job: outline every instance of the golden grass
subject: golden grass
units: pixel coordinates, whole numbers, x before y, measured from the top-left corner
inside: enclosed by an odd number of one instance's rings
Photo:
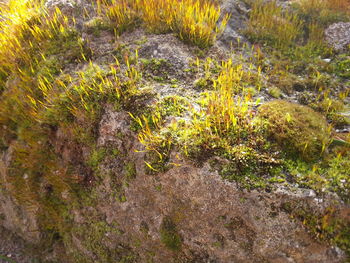
[[[105,4],[107,7],[107,16],[117,24],[118,31],[122,31],[139,20],[143,22],[147,29],[153,32],[159,33],[174,32],[183,40],[187,42],[192,43],[200,47],[206,47],[212,45],[218,36],[224,29],[229,18],[227,14],[218,26],[221,11],[219,7],[211,1],[195,0],[137,0],[133,1],[127,0],[113,0],[111,5]]]
[[[346,12],[350,13],[350,1],[348,0],[297,0],[296,2],[301,6],[303,10],[309,13],[310,12],[320,12],[318,11],[325,12],[335,11],[338,12]],[[318,14],[321,15],[323,14]]]
[[[266,42],[270,44],[274,45],[278,47],[282,47],[289,46],[300,36],[302,28],[302,23],[296,14],[293,14],[283,10],[281,6],[278,5],[276,1],[273,1],[265,3],[260,0],[253,3],[248,25],[247,34],[254,40]]]
[[[317,23],[325,27],[333,23],[344,21],[350,21],[350,0],[296,0],[296,5],[299,9],[302,16],[310,23]]]
[[[23,65],[27,65],[30,69],[31,73],[35,73],[35,67],[39,64],[39,60],[46,60],[45,56],[40,58],[40,53],[42,53],[41,46],[48,41],[60,35],[66,35],[69,33],[67,30],[68,19],[57,9],[53,14],[49,14],[42,10],[40,5],[33,1],[24,1],[26,0],[15,1],[11,0],[8,6],[1,7],[1,12],[4,18],[0,23],[0,73],[5,76],[9,74],[16,74],[23,75],[27,74],[23,70]],[[1,78],[0,83],[1,86]]]

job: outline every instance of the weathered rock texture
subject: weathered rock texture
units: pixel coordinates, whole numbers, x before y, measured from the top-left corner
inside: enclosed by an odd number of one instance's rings
[[[221,177],[206,164],[199,168],[189,163],[184,163],[162,174],[155,175],[147,174],[143,166],[144,154],[133,151],[142,148],[135,133],[130,130],[130,116],[124,112],[116,112],[108,105],[100,123],[98,143],[100,147],[111,147],[122,154],[100,161],[100,180],[91,190],[89,204],[83,201],[70,209],[71,227],[65,237],[67,253],[78,262],[122,262],[128,258],[132,262],[219,262],[342,262],[344,255],[339,249],[315,240],[307,231],[301,222],[293,220],[285,208],[287,204],[297,204],[301,207],[310,207],[318,212],[323,211],[333,203],[327,199],[317,199],[312,191],[300,191],[293,193],[281,189],[271,193],[255,191],[250,192],[238,188],[236,184],[223,181]],[[24,211],[7,197],[3,189],[0,195],[1,224],[24,237],[28,242],[35,243],[40,235],[40,229],[35,229],[36,224],[34,215]],[[3,155],[1,163],[1,176],[6,182],[6,159],[10,155]],[[71,202],[69,194],[63,192],[62,197],[67,203]],[[336,206],[347,214],[348,210]]]
[[[347,50],[349,49],[350,41],[350,23],[348,22],[349,23],[339,22],[341,23],[336,23],[331,25],[325,32],[326,39],[329,44],[336,50],[341,51]]]

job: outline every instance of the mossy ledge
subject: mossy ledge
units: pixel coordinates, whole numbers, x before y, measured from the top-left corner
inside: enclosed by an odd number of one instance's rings
[[[350,257],[350,151],[349,48],[344,43],[350,43],[350,13],[348,0],[281,1],[219,0],[46,0],[9,0],[0,2],[0,233],[11,233],[5,243],[0,237],[0,259],[22,262],[106,263],[181,262],[348,262]],[[343,39],[334,41],[335,34]]]

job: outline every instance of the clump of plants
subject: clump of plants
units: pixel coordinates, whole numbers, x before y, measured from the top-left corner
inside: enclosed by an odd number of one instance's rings
[[[255,103],[250,92],[249,84],[257,83],[255,78],[249,78],[244,68],[229,60],[220,64],[220,71],[215,79],[213,77],[213,86],[201,95],[199,111],[189,106],[182,117],[166,123],[160,114],[152,114],[150,118],[138,119],[141,129],[139,135],[140,140],[145,146],[146,150],[157,154],[160,160],[168,160],[163,156],[168,156],[171,150],[175,148],[181,149],[183,155],[197,163],[205,161],[217,155],[233,162],[226,174],[230,173],[241,176],[256,173],[264,173],[262,166],[268,170],[278,162],[269,153],[268,143],[264,138],[264,133],[265,126],[256,115],[254,108]],[[186,120],[183,116],[189,116],[191,120]],[[152,170],[155,166],[147,164]]]
[[[298,8],[303,18],[308,21],[317,21],[324,26],[326,26],[332,23],[343,21],[348,21],[350,13],[350,2],[347,0],[300,0],[295,3],[296,8]]]
[[[254,41],[272,45],[276,47],[290,47],[294,42],[302,33],[302,22],[297,15],[286,10],[283,10],[281,6],[278,5],[276,1],[270,1],[266,3],[260,0],[258,1],[254,1],[250,15],[246,34]]]
[[[124,0],[113,0],[111,4],[105,1],[107,16],[116,23],[117,31],[123,31],[141,21],[149,31],[158,33],[173,32],[177,34],[179,38],[186,42],[191,43],[200,47],[207,47],[213,44],[218,35],[223,31],[228,20],[228,16],[224,17],[219,26],[217,25],[220,17],[220,8],[210,1],[188,0],[153,0],[149,1],[141,0],[132,1]]]
[[[276,100],[262,105],[259,109],[259,115],[268,121],[268,129],[271,137],[287,152],[292,155],[301,157],[307,160],[314,160],[319,158],[325,151],[331,141],[331,128],[327,123],[324,117],[310,108],[280,100]]]

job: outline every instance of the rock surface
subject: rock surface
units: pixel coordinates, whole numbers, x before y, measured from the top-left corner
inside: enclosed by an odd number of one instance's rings
[[[282,185],[270,191],[242,189],[238,184],[225,181],[207,161],[201,167],[189,161],[179,161],[177,152],[172,153],[169,163],[177,164],[160,173],[154,175],[146,168],[144,147],[138,140],[133,121],[126,110],[117,111],[113,104],[102,104],[103,109],[95,128],[96,134],[94,150],[73,140],[66,126],[53,130],[49,145],[59,157],[59,169],[69,169],[86,184],[77,201],[68,190],[59,192],[59,199],[66,207],[58,219],[60,237],[57,229],[52,228],[53,235],[50,239],[53,244],[51,251],[43,251],[44,262],[130,262],[169,262],[222,263],[255,262],[336,263],[344,262],[346,256],[341,249],[319,239],[304,226],[303,221],[296,219],[290,209],[295,206],[300,211],[309,215],[324,215],[330,207],[339,212],[339,219],[350,219],[350,208],[336,196],[316,194],[313,190],[300,188],[294,191]],[[125,50],[138,50],[143,69],[144,79],[142,88],[152,85],[158,97],[173,95],[185,95],[189,97],[198,95],[191,87],[196,77],[193,72],[183,70],[190,68],[196,57],[194,48],[184,44],[172,34],[154,35],[138,29],[126,33],[118,39],[120,46],[124,45]],[[40,227],[40,219],[36,216],[38,209],[34,204],[27,206],[18,203],[8,192],[11,188],[9,171],[12,151],[11,146],[0,154],[0,225],[9,230],[0,229],[0,255],[9,255],[19,263],[34,262],[27,255],[27,247],[40,247],[45,233]],[[245,41],[240,32],[247,19],[248,8],[242,1],[226,0],[222,7],[223,12],[232,14],[228,26],[215,47],[209,51],[210,55],[218,59],[233,45]],[[113,63],[116,56],[129,55],[119,52],[113,33],[105,29],[97,36],[84,31],[85,20],[78,19],[82,33],[92,51],[94,63],[106,64]],[[329,28],[327,35],[329,43],[342,50],[349,42],[350,23],[340,23]],[[49,0],[46,5],[51,9],[59,6],[68,16],[84,5],[81,0]],[[86,164],[90,162],[91,151],[97,156],[93,168],[88,168]],[[172,80],[178,85],[176,90],[169,84]],[[155,77],[169,82],[154,82]],[[85,65],[73,65],[72,71]],[[136,103],[127,107],[141,107]]]
[[[316,211],[324,211],[331,202],[326,198],[320,202],[310,190],[293,193],[283,188],[271,193],[255,191],[249,192],[238,188],[236,184],[223,181],[219,175],[206,164],[200,169],[186,162],[162,174],[148,175],[142,167],[144,154],[132,151],[142,148],[135,134],[130,129],[130,118],[127,113],[117,112],[108,107],[100,123],[98,142],[100,146],[112,146],[124,155],[103,161],[100,165],[104,175],[101,182],[94,193],[95,199],[93,206],[82,203],[71,211],[73,218],[72,229],[66,238],[71,240],[71,244],[68,248],[69,253],[82,255],[86,262],[112,262],[130,257],[136,262],[180,262],[307,262],[313,263],[342,262],[344,255],[341,250],[315,240],[306,230],[301,222],[292,220],[284,208],[285,204],[293,202],[303,206],[313,207]],[[3,206],[1,210],[6,218],[14,218],[9,209]],[[24,230],[20,233],[29,232],[31,224],[23,223]],[[19,224],[13,221],[7,226],[13,229]],[[130,176],[129,164],[133,165],[135,169]],[[6,177],[5,169],[2,169],[1,176]],[[29,241],[33,241],[30,236],[23,235]],[[69,200],[69,196],[62,195],[63,199]],[[113,252],[110,256],[102,257],[102,255]]]
[[[337,23],[330,25],[327,30],[326,28],[325,34],[327,42],[336,50],[339,51],[345,51],[349,49],[350,41],[350,22],[347,23],[343,22],[339,22],[341,23]]]
[[[240,1],[234,0],[227,0],[229,1],[224,1],[221,7],[222,13],[223,15],[230,14],[230,18],[228,22],[225,30],[219,39],[219,44],[229,49],[233,46],[242,45],[243,43],[247,43],[247,41],[241,32],[244,31],[246,22],[248,18],[248,8],[245,3]]]

